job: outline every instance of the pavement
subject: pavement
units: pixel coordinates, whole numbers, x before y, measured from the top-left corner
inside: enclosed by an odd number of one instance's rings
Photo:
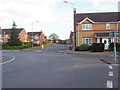
[[[58,51],[66,51],[68,48],[68,46],[64,45],[58,45],[54,44],[50,47],[46,48],[40,52],[28,52],[30,51],[23,52],[3,52],[3,55],[10,56],[14,56],[15,58],[15,60],[14,61],[3,65],[2,67],[3,73],[2,72],[3,82],[2,84],[3,88],[110,88],[110,87],[114,88],[118,88],[118,66],[116,65],[109,65],[105,63],[98,59],[105,57],[110,57],[106,55],[96,54],[98,55],[90,54],[92,55],[86,54],[72,54],[62,53],[58,53]],[[110,75],[109,77],[109,72],[112,71],[115,74],[111,77]],[[112,67],[112,69],[111,71],[110,68],[108,67]]]

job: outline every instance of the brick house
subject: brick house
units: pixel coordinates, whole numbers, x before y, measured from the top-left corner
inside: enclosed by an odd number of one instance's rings
[[[0,40],[2,43],[6,43],[8,40],[9,39],[10,39],[11,30],[13,29],[0,29],[2,30],[0,36]],[[28,35],[25,30],[24,28],[16,28],[17,32],[18,32],[20,41],[23,42],[27,42]]]
[[[26,33],[28,34],[28,40],[31,41],[32,41],[32,34],[33,36],[33,43],[38,45],[42,45],[45,39],[45,37],[42,31],[40,32],[30,32]]]
[[[86,43],[90,45],[93,43],[105,43],[105,49],[108,49],[109,48],[109,44],[114,41],[113,37],[109,37],[110,33],[114,31],[115,28],[116,32],[120,30],[120,20],[119,15],[120,17],[120,12],[109,12],[93,13],[76,13],[76,8],[74,12],[74,18],[75,16],[74,21],[75,21],[74,23],[75,27],[74,25],[75,39],[75,46],[79,46],[84,43]],[[118,36],[116,39],[117,43],[119,40]]]

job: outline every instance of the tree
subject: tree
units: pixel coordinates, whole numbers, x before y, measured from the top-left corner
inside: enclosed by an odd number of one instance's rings
[[[17,26],[13,20],[13,26],[11,32],[11,34],[10,38],[7,43],[9,46],[18,46],[22,45],[22,44],[18,37],[19,37],[18,31],[16,29]]]
[[[57,42],[55,41],[59,39],[58,35],[57,35],[54,33],[50,35],[49,38],[54,41]]]

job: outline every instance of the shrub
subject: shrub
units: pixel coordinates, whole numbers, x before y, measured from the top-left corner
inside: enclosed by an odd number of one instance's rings
[[[76,51],[89,51],[90,49],[90,45],[86,44],[83,44],[75,48]]]
[[[28,47],[32,47],[32,42],[28,42],[27,45]]]
[[[86,44],[82,44],[80,47],[80,51],[89,51],[90,49],[90,45]]]
[[[112,51],[114,50],[114,43],[111,43],[109,46],[109,50]],[[120,43],[116,43],[116,50],[119,51],[120,51]]]
[[[0,44],[2,45],[2,49],[7,49],[5,48],[9,45],[5,44]]]
[[[47,41],[43,41],[43,44],[47,44]]]
[[[104,43],[93,43],[91,47],[91,51],[96,52],[104,52],[104,46],[105,48]]]
[[[28,48],[28,45],[22,45],[23,48]]]
[[[22,42],[22,46],[25,48],[33,47],[32,46],[32,42]]]
[[[75,49],[75,51],[79,51],[80,50],[80,46],[77,46]],[[70,49],[71,51],[71,46]]]
[[[117,51],[120,51],[120,42],[117,46]]]

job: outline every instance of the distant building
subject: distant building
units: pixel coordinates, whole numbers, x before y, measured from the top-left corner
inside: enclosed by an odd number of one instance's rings
[[[1,29],[0,33],[1,31],[0,36],[0,41],[3,43],[7,43],[8,39],[10,39],[11,32],[12,28],[8,28],[10,29]],[[23,42],[29,42],[27,41],[28,35],[25,30],[24,28],[16,28],[17,32],[18,32],[20,41]]]
[[[44,41],[48,42],[47,41],[47,36],[43,37],[46,39]]]
[[[70,45],[71,44],[73,44],[74,34],[71,30],[69,40]]]
[[[26,33],[28,34],[28,40],[34,43],[34,44],[41,45],[42,45],[45,39],[43,32],[42,31],[40,32],[30,32]]]
[[[49,39],[48,38],[48,43],[53,43],[53,40]]]

